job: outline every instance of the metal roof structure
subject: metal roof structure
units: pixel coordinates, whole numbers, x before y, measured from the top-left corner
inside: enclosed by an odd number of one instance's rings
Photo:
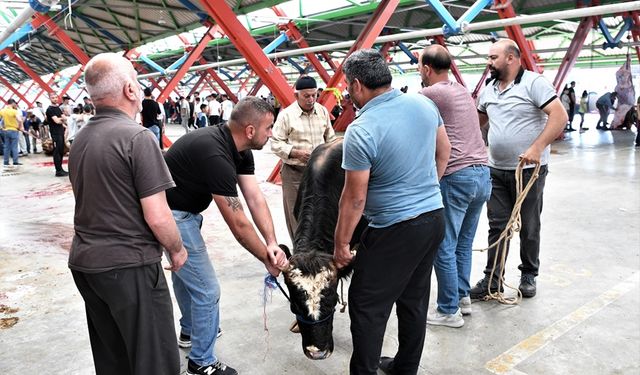
[[[128,51],[165,38],[167,50],[152,50],[137,62],[149,71],[155,71],[149,60],[164,69],[168,68],[193,47],[206,30],[203,26],[214,23],[198,0],[76,0],[69,3],[63,1],[47,14],[89,58],[101,52]],[[336,9],[315,13],[303,14],[304,1],[300,1],[297,14],[287,17],[277,16],[269,7],[288,5],[285,0],[248,0],[230,1],[225,3],[237,14],[261,47],[265,47],[281,34],[277,23],[292,21],[297,25],[308,44],[313,47],[357,38],[378,6],[379,1],[341,1]],[[79,59],[44,27],[39,27],[12,44],[9,48],[37,74],[44,76],[77,65]],[[557,67],[577,30],[579,19],[558,19],[522,26],[523,33],[532,44],[542,66]],[[482,71],[489,42],[498,37],[507,37],[503,29],[495,28],[445,37],[447,45],[462,71]],[[382,33],[389,35],[427,29],[442,28],[443,22],[434,9],[423,0],[401,0]],[[594,29],[587,38],[576,63],[592,67],[619,65],[629,51],[629,46],[638,44],[623,39],[625,48],[602,49],[605,39],[600,31]],[[518,15],[533,15],[576,8],[580,0],[512,0],[511,4]],[[201,56],[208,62],[223,62],[242,58],[242,53],[223,35],[209,42]],[[423,37],[403,41],[403,45],[393,45],[390,50],[392,61],[400,71],[410,63],[411,57],[402,51],[417,52],[428,42]],[[13,84],[19,84],[31,79],[20,66],[6,56],[0,63],[0,76]],[[445,0],[441,2],[456,20],[476,2],[471,0]],[[0,28],[15,15],[26,1],[10,0],[0,12]],[[299,74],[298,67],[306,64],[305,59],[300,57],[276,60],[285,74]],[[614,36],[626,24],[623,18],[614,14],[603,16],[602,20]],[[221,69],[229,82],[246,71],[246,64],[240,63]],[[487,7],[472,22],[479,22],[498,19],[497,10]],[[287,41],[277,47],[276,52],[290,51],[300,48],[295,42]],[[592,0],[593,5],[637,3],[629,0]],[[332,57],[338,59],[345,55],[347,48],[330,52]],[[168,38],[182,33],[182,39]],[[197,75],[185,76],[185,82]]]

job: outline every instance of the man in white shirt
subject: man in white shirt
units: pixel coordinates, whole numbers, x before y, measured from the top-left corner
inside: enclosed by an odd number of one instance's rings
[[[211,126],[218,125],[220,121],[221,104],[218,100],[218,93],[214,93],[209,96],[208,107],[208,111],[209,125]]]
[[[231,115],[234,106],[233,101],[229,100],[228,95],[222,93],[221,98],[222,96],[221,111],[221,122],[223,125],[227,123]]]

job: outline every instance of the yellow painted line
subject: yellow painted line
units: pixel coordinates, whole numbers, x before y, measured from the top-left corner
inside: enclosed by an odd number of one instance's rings
[[[515,367],[551,342],[559,338],[563,335],[630,291],[637,287],[640,283],[640,273],[636,272],[628,278],[563,318],[557,321],[550,326],[538,332],[517,344],[497,357],[489,361],[485,365],[486,369],[495,374],[515,375],[524,373],[515,369]]]

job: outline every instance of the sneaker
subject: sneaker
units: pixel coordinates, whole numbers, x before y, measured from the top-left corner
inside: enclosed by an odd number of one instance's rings
[[[523,298],[533,298],[536,294],[536,283],[535,276],[528,274],[522,274],[519,289],[522,294]]]
[[[69,175],[70,174],[66,171],[62,170],[61,171],[57,171],[55,174],[56,177],[64,177]]]
[[[394,362],[394,358],[390,357],[381,357],[379,361],[378,367],[384,374],[391,375],[395,374],[393,367]]]
[[[478,282],[470,291],[470,299],[482,299],[489,294],[489,287],[488,289],[489,284],[488,277],[485,277]],[[491,292],[494,293],[498,291],[498,289],[494,282],[491,286]],[[504,289],[501,287],[499,291],[500,293],[504,292]]]
[[[236,370],[230,367],[219,361],[209,365],[203,366],[199,366],[189,358],[186,374],[191,375],[237,375],[238,373]]]
[[[468,296],[464,297],[462,297],[459,302],[459,307],[462,314],[463,315],[472,315],[471,298]]]
[[[178,346],[181,348],[189,348],[192,346],[190,338],[190,335],[187,335],[181,332],[178,339]],[[221,337],[222,333],[222,331],[220,327],[219,326],[218,331],[218,332],[216,336],[217,338]]]
[[[15,166],[16,165],[23,165],[23,163],[17,162],[12,164]]]
[[[429,313],[427,317],[427,324],[432,325],[437,325],[449,327],[454,328],[459,328],[464,325],[464,321],[462,317],[461,309],[459,309],[453,314],[444,314],[437,310],[433,313]]]

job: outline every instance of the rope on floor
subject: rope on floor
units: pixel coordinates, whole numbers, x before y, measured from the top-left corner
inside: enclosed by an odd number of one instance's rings
[[[521,231],[521,207],[528,193],[539,176],[540,164],[536,163],[534,171],[526,186],[523,189],[523,161],[521,160],[517,166],[515,175],[516,185],[516,200],[509,220],[497,241],[486,248],[482,249],[474,249],[473,251],[485,252],[494,247],[498,247],[496,256],[493,263],[488,285],[488,294],[484,300],[496,300],[502,304],[513,305],[519,304],[522,299],[522,294],[519,289],[507,284],[504,279],[504,274],[509,242],[516,232]],[[497,290],[492,293],[491,286],[497,263],[499,257],[500,259],[500,268],[502,271],[498,278],[498,283]],[[504,298],[506,297],[499,291],[506,287],[517,291],[517,296],[510,298]]]

